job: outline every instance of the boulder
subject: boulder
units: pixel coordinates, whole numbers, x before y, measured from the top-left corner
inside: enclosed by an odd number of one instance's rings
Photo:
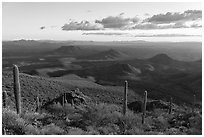
[[[80,93],[79,89],[75,90],[73,90],[62,94],[54,99],[47,102],[43,105],[43,107],[50,106],[48,105],[60,103],[62,106],[63,102],[63,98],[65,94],[66,98],[65,96],[66,100],[64,100],[65,102],[63,103],[68,103],[72,105],[76,104],[77,105],[83,103],[85,103],[85,105],[90,98],[86,96],[81,92]]]

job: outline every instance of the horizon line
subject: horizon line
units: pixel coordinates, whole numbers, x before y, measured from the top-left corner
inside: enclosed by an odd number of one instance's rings
[[[174,43],[183,42],[197,42],[202,43],[202,41],[155,41],[141,40],[129,40],[131,41],[127,40],[123,40],[119,41],[121,40],[109,41],[101,41],[87,40],[59,40],[45,39],[14,39],[12,40],[2,40],[2,42],[9,41],[9,42],[16,41],[24,40],[27,41],[53,41],[64,42],[69,41],[84,42],[170,42]]]

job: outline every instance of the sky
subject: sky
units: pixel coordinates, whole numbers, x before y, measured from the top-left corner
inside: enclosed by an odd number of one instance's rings
[[[82,3],[82,2],[73,3],[69,2],[56,2],[52,3],[46,2],[20,2],[16,3],[12,2],[7,3],[3,1],[2,8],[2,40],[9,40],[28,39],[37,40],[60,40],[105,41],[135,41],[139,40],[154,41],[202,41],[202,4],[198,2],[181,2],[168,3],[148,2],[143,3],[141,2],[104,2],[102,3],[98,2],[94,3],[86,2]]]

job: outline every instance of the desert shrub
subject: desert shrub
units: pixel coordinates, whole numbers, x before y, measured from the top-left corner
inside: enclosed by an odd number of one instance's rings
[[[141,122],[141,115],[136,114],[128,110],[125,116],[121,113],[121,109],[119,106],[111,104],[99,103],[101,104],[91,104],[87,106],[85,110],[82,113],[81,112],[83,121],[87,128],[88,127],[94,127],[94,131],[96,131],[100,133],[101,134],[126,134],[139,134],[143,133],[145,128],[147,129],[148,125],[142,125]]]
[[[27,125],[25,128],[25,134],[28,135],[41,135],[40,129],[32,125]]]
[[[40,131],[42,135],[60,135],[64,134],[64,130],[61,128],[52,123],[52,124],[44,126],[41,130],[42,131]]]
[[[57,116],[64,116],[68,114],[73,114],[76,110],[74,107],[69,104],[65,104],[65,106],[60,105],[62,104],[56,103],[58,104],[53,104],[49,106],[48,107],[47,109],[49,113],[53,114]]]
[[[12,134],[18,134],[20,135],[25,134],[25,129],[26,121],[25,123],[24,119],[20,118],[15,111],[8,109],[3,109],[2,112],[2,126],[9,130],[11,133]]]
[[[173,127],[171,128],[166,129],[165,134],[166,135],[180,135],[185,134],[181,132],[179,128],[175,128]]]
[[[107,126],[102,126],[97,128],[100,134],[105,135],[115,135],[119,133],[120,133],[120,129],[118,125],[110,123],[110,124],[105,125]]]
[[[134,127],[133,125],[133,127],[125,131],[125,134],[130,135],[143,135],[144,134],[144,130],[139,127]]]
[[[25,135],[23,134],[32,135],[40,135],[63,134],[64,132],[64,130],[57,126],[53,124],[51,124],[43,126],[42,125],[40,121],[35,121],[38,119],[43,119],[46,115],[47,114],[42,114],[29,112],[25,113],[20,116],[14,111],[9,109],[3,109],[2,114],[2,125],[8,130],[10,134],[14,134]],[[39,123],[36,123],[37,122]]]
[[[87,125],[100,126],[107,125],[109,123],[116,123],[119,117],[121,117],[120,108],[118,106],[114,105],[110,105],[103,103],[99,103],[101,104],[93,104],[87,105],[85,110],[82,113],[83,120],[87,122],[86,123]]]
[[[71,128],[70,130],[69,128],[68,134],[71,135],[80,135],[85,134],[85,131],[81,130],[83,129],[77,128]]]
[[[198,130],[202,130],[202,115],[198,113],[196,113],[189,118],[190,126],[192,128],[197,128]]]
[[[202,135],[202,130],[201,130],[194,128],[190,128],[187,132],[187,134],[192,135]]]
[[[100,134],[98,130],[97,132],[97,128],[96,130],[93,126],[87,126],[86,129],[86,133],[84,134],[89,135],[99,135]]]
[[[193,135],[201,135],[202,133],[202,115],[199,113],[194,113],[194,115],[193,115],[189,118],[190,128],[188,132],[186,133]]]
[[[157,118],[153,118],[153,122],[154,124],[153,125],[155,130],[160,131],[165,131],[166,129],[167,127],[168,129],[169,124],[168,123],[168,119],[166,117],[162,116],[158,116]]]
[[[23,114],[22,113],[22,118],[26,121],[30,123],[32,123],[36,121],[38,119],[44,119],[42,118],[46,117],[47,114],[43,113],[43,114],[31,112],[27,112]]]

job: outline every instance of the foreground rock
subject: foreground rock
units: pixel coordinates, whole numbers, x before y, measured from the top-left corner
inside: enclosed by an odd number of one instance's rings
[[[73,105],[78,105],[82,103],[85,104],[90,100],[90,98],[86,96],[81,92],[80,93],[79,89],[74,90],[70,91],[64,93],[64,94],[62,94],[54,99],[45,103],[42,108],[45,108],[50,105],[56,104],[60,103],[59,104],[63,105],[63,103],[67,103]],[[65,94],[66,98],[65,96],[65,99],[63,99]]]

